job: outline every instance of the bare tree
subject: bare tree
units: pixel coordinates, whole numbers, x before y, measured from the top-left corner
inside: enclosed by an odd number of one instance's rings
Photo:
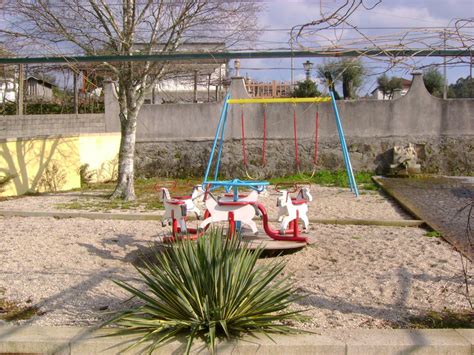
[[[313,51],[332,51],[336,57],[342,55],[347,51],[358,52],[358,58],[364,57],[368,58],[380,65],[376,71],[372,71],[370,75],[378,75],[385,73],[394,68],[403,69],[409,72],[430,67],[444,65],[448,67],[459,65],[472,64],[472,57],[460,55],[453,55],[446,58],[444,62],[428,63],[421,57],[396,55],[393,50],[411,50],[415,53],[419,50],[435,52],[445,50],[472,50],[474,46],[474,35],[471,30],[474,22],[474,18],[455,18],[450,21],[446,28],[432,27],[419,27],[392,29],[388,32],[387,31],[375,34],[368,29],[354,24],[352,16],[357,12],[369,11],[381,4],[383,0],[334,0],[330,6],[321,0],[319,13],[314,16],[314,20],[306,23],[295,25],[292,29],[290,43],[304,50]],[[343,36],[343,34],[350,30],[351,36]]]
[[[176,51],[184,42],[199,38],[199,34],[212,33],[219,30],[226,35],[220,36],[229,42],[233,42],[248,38],[249,31],[240,31],[245,28],[256,28],[256,14],[261,6],[257,3],[246,1],[186,0],[168,1],[146,0],[12,0],[2,10],[5,19],[2,31],[5,36],[15,36],[17,46],[21,38],[27,48],[49,48],[51,52],[63,53],[67,51],[87,55],[96,55],[100,54],[121,55],[168,53]],[[121,137],[118,182],[112,197],[128,200],[135,199],[134,185],[134,157],[136,137],[137,117],[147,95],[149,95],[154,85],[162,79],[171,65],[167,62],[158,61],[132,62],[111,62],[101,64],[108,68],[117,82],[116,91],[120,108]]]

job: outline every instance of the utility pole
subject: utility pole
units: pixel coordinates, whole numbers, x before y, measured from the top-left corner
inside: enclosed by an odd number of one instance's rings
[[[198,84],[197,82],[198,80],[198,71],[196,70],[194,70],[194,79],[193,96],[193,102],[196,103],[198,102],[197,88]]]
[[[472,81],[473,77],[472,75],[473,71],[473,62],[472,51],[470,54],[470,78]]]
[[[17,114],[19,115],[23,115],[24,99],[24,80],[25,82],[24,75],[24,71],[23,64],[19,64],[18,67],[19,71],[18,80],[18,88],[17,109]],[[6,94],[6,89],[5,92]]]
[[[290,89],[293,90],[294,82],[294,63],[293,54],[290,58]],[[291,33],[290,44],[291,52],[293,52],[293,38]]]
[[[78,75],[76,70],[74,70],[73,75],[73,90],[74,96],[73,100],[74,112],[77,116],[79,112],[78,103],[79,103],[78,90],[77,83]]]
[[[443,99],[447,99],[447,63],[446,56],[444,56],[444,78],[443,95]],[[444,42],[444,49],[446,52],[447,44],[446,33],[446,29],[443,30]]]

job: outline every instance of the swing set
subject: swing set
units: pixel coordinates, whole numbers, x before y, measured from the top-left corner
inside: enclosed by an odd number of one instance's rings
[[[349,182],[350,189],[358,198],[359,192],[355,179],[348,151],[340,116],[334,94],[330,89],[330,97],[302,98],[263,98],[231,99],[229,93],[225,98],[219,121],[217,127],[210,155],[204,177],[203,186],[205,188],[211,186],[211,188],[224,187],[228,193],[232,189],[237,199],[238,196],[238,187],[246,187],[253,189],[262,190],[264,186],[268,184],[259,184],[259,181],[244,181],[236,179],[228,181],[218,181],[219,172],[226,128],[229,105],[234,104],[244,105],[247,104],[261,104],[265,105],[269,104],[290,103],[295,105],[299,103],[309,103],[318,104],[331,101],[333,109],[344,162]],[[243,109],[240,116],[241,123],[242,151],[243,162],[246,172],[249,165],[246,145],[245,140],[245,119]],[[300,164],[298,145],[297,120],[296,109],[293,109],[293,130],[295,161],[295,165],[299,170]],[[262,166],[266,165],[267,122],[266,108],[264,105],[263,124],[263,131],[262,154],[261,162]],[[313,159],[313,164],[316,165],[318,157],[318,140],[319,118],[319,110],[317,110],[315,116],[315,139]],[[209,179],[213,165],[214,163],[213,180]],[[239,182],[238,186],[234,182]]]
[[[262,152],[261,165],[262,167],[266,166],[266,152],[267,130],[267,113],[266,106],[270,99],[259,99],[259,102],[263,102],[264,109],[263,116],[263,133]],[[249,163],[247,157],[247,150],[245,140],[245,120],[244,111],[242,108],[241,113],[241,131],[242,151],[243,163],[246,174],[248,178],[253,179],[248,172]],[[296,109],[294,107],[293,112],[293,133],[294,141],[295,163],[295,167],[299,170],[300,166],[298,146],[297,121]],[[313,161],[313,165],[316,166],[318,158],[318,140],[319,118],[319,110],[317,106],[315,117],[315,137]],[[245,101],[245,103],[259,103],[251,99],[234,100],[230,99],[229,104]],[[277,102],[287,102],[280,99],[271,99],[271,102],[279,101]],[[324,102],[321,98],[316,102]],[[292,105],[296,106],[295,101]],[[307,101],[299,101],[303,103]]]

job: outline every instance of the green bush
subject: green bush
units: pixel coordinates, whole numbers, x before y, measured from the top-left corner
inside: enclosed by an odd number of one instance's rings
[[[25,104],[24,113],[29,115],[40,114],[69,114],[74,113],[74,105],[71,103],[59,104],[61,103],[43,103],[37,102],[31,103],[29,102]],[[78,111],[80,114],[85,113],[101,113],[105,112],[105,107],[103,102],[95,102],[97,103],[83,104],[81,103],[78,108]],[[4,103],[0,105],[0,115],[16,115],[17,107],[16,103]]]
[[[216,338],[221,337],[230,338],[253,332],[274,333],[294,333],[298,331],[286,325],[285,321],[304,319],[300,311],[290,311],[286,308],[294,301],[300,298],[287,278],[279,276],[285,266],[282,261],[275,261],[263,266],[256,265],[262,250],[253,251],[242,248],[242,244],[235,238],[229,241],[221,239],[222,231],[213,230],[196,242],[190,241],[178,242],[164,252],[155,251],[150,259],[143,258],[143,266],[137,268],[144,286],[142,290],[127,283],[116,281],[118,285],[143,302],[142,306],[124,311],[106,323],[119,326],[112,335],[123,335],[132,334],[140,337],[129,349],[148,341],[147,350],[151,352],[165,342],[179,334],[187,334],[187,354],[193,341],[196,337],[204,338],[212,353],[216,350]]]
[[[321,96],[321,94],[318,89],[316,84],[313,81],[309,80],[304,80],[306,81],[299,82],[293,93],[293,96],[298,98],[311,97],[317,97]]]

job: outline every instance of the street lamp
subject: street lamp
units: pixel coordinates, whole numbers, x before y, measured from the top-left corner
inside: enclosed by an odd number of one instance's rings
[[[308,60],[307,61],[303,63],[303,65],[306,75],[306,80],[310,80],[311,72],[311,71],[313,67],[313,63]]]

